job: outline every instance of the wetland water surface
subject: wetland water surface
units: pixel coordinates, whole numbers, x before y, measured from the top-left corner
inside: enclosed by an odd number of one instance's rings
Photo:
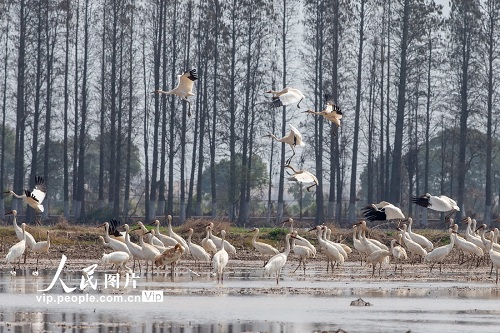
[[[308,271],[309,276],[293,275],[288,265],[278,287],[271,278],[264,278],[259,270],[240,270],[228,273],[223,286],[218,286],[208,273],[193,277],[186,271],[181,271],[172,282],[164,275],[136,279],[136,287],[104,288],[104,272],[95,271],[96,291],[88,286],[84,291],[79,290],[81,275],[79,271],[65,272],[60,276],[68,287],[77,287],[73,292],[65,293],[59,280],[53,288],[45,293],[37,291],[49,287],[55,274],[55,269],[41,270],[38,277],[32,276],[30,270],[19,270],[17,276],[12,277],[5,267],[0,274],[0,332],[66,332],[70,331],[93,332],[109,331],[152,332],[314,332],[343,330],[350,333],[357,332],[500,332],[500,291],[491,281],[485,282],[455,281],[451,279],[390,280],[386,278],[365,279],[354,276],[326,278],[321,274]],[[164,300],[158,302],[145,302],[142,293],[161,291]],[[371,306],[357,307],[349,304],[359,298],[369,302]]]

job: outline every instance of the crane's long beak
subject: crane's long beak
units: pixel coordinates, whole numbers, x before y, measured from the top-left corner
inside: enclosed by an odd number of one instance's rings
[[[312,227],[312,228],[308,230],[308,232],[311,231],[316,230],[316,226],[314,227]]]
[[[102,224],[97,226],[95,227],[98,228],[105,226],[105,223]]]
[[[10,212],[5,213],[5,215],[9,215],[13,214],[13,211],[8,211]]]

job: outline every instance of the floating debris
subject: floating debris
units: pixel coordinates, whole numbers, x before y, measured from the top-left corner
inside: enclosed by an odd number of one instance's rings
[[[350,305],[351,306],[372,306],[372,304],[363,300],[362,298],[358,298],[358,299],[351,302]]]

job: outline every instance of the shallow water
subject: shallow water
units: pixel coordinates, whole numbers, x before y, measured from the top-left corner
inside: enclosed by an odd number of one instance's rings
[[[55,274],[55,269],[41,271],[38,277],[32,276],[29,270],[20,272],[13,278],[5,267],[0,273],[0,332],[59,331],[99,332],[103,331],[160,332],[315,332],[343,330],[349,332],[461,332],[500,332],[500,289],[490,283],[456,282],[450,279],[443,281],[398,281],[383,279],[359,281],[355,279],[343,279],[329,280],[315,278],[314,273],[306,278],[285,271],[279,285],[272,278],[264,278],[259,270],[240,270],[226,274],[224,286],[217,285],[207,272],[193,277],[187,271],[181,269],[174,282],[164,275],[136,279],[136,288],[129,287],[116,289],[104,287],[104,273],[96,271],[92,276],[97,279],[96,290],[87,287],[82,292],[79,288],[82,276],[79,271],[64,271],[60,277],[67,285],[78,289],[65,294],[59,281],[46,293],[38,291],[49,286]],[[142,293],[160,290],[164,297],[162,302],[145,302]],[[362,307],[350,306],[350,302],[360,297],[373,305]],[[92,295],[96,300],[90,301]]]

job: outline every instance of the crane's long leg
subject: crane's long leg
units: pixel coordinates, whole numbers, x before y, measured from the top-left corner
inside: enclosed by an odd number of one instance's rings
[[[293,152],[292,156],[289,157],[285,163],[287,165],[289,165],[290,164],[292,159],[295,155],[295,152],[294,145],[291,145],[292,151]]]
[[[303,99],[303,97],[297,104],[297,108],[300,108],[300,104]]]

